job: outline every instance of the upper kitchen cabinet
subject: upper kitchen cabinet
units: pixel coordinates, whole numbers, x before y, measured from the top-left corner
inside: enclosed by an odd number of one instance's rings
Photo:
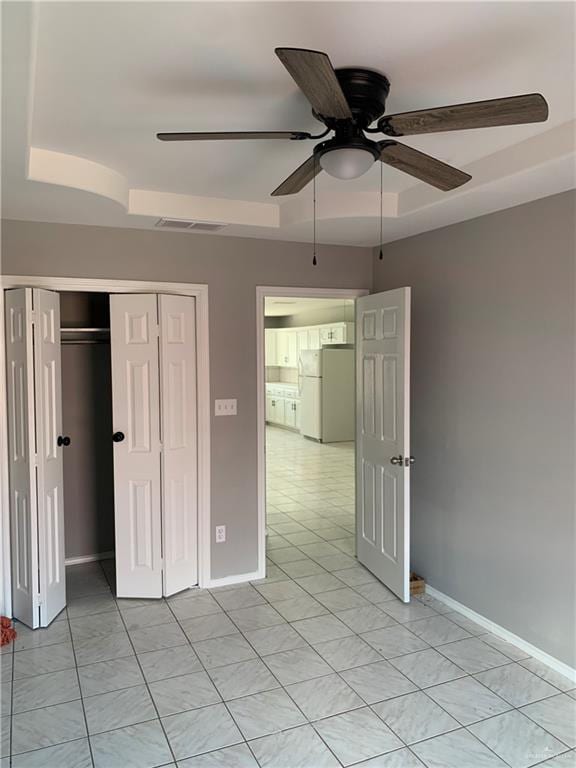
[[[352,323],[345,323],[343,322],[330,325],[325,325],[320,327],[320,342],[322,346],[327,345],[334,344],[353,343],[354,339],[354,327]]]
[[[297,368],[300,354],[303,350],[316,350],[324,346],[336,344],[354,344],[354,323],[338,322],[336,323],[305,327],[265,329],[266,351],[266,366]]]
[[[296,368],[298,363],[298,329],[276,329],[277,356],[277,366],[284,367]]]
[[[277,340],[277,329],[265,329],[265,366],[278,366]]]

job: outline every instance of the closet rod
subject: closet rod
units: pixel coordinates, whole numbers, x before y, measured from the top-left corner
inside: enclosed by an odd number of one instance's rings
[[[93,344],[110,344],[109,340],[96,340],[90,339],[86,340],[76,339],[70,340],[61,340],[61,345]]]

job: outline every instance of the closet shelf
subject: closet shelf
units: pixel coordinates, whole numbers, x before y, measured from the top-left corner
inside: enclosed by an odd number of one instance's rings
[[[95,333],[110,332],[110,328],[106,327],[61,327],[61,333]]]

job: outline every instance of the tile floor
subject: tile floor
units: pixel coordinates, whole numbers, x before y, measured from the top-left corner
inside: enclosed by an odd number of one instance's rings
[[[32,632],[20,626],[18,640],[1,654],[1,768],[153,768],[160,765],[184,768],[323,768],[354,765],[369,768],[489,768],[493,766],[571,768],[576,765],[576,692],[572,683],[434,599],[424,596],[405,607],[353,559],[353,446],[320,446],[285,431],[269,430],[268,574],[262,582],[204,591],[192,590],[164,601],[115,599],[109,585],[113,582],[113,562],[68,568],[68,608],[48,629]]]

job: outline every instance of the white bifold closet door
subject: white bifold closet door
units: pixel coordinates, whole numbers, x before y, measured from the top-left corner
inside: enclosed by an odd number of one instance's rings
[[[410,601],[410,468],[413,460],[410,455],[410,288],[401,288],[363,297],[356,301],[357,434],[356,445],[356,496],[357,558],[364,565],[404,602]]]
[[[161,440],[162,444],[161,482],[162,489],[164,576],[164,595],[170,595],[198,583],[197,444],[197,396],[195,298],[175,295],[159,295],[160,343]]]
[[[110,297],[114,439],[115,532],[117,594],[121,597],[158,597],[175,593],[196,584],[198,580],[197,555],[197,479],[195,305],[193,297],[149,294],[117,294]]]
[[[6,291],[6,344],[9,446],[11,548],[14,617],[33,628],[47,626],[66,606],[64,552],[62,429],[59,295],[50,291],[23,288]]]

